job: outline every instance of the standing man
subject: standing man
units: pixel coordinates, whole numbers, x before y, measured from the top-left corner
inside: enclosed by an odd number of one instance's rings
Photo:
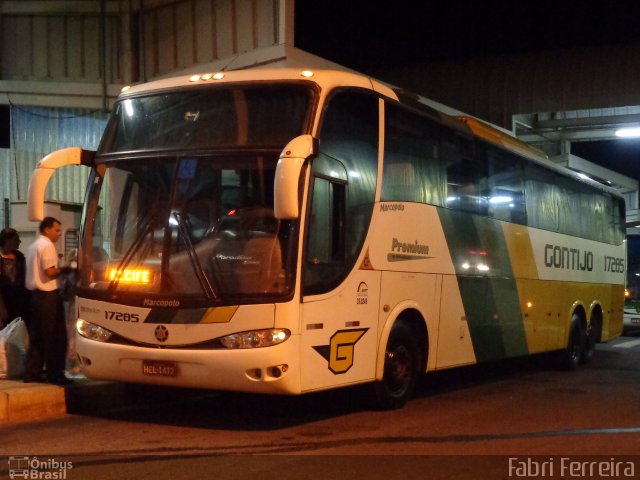
[[[26,286],[30,293],[30,312],[28,326],[30,340],[27,354],[25,382],[37,382],[42,380],[43,364],[46,363],[46,382],[62,386],[73,382],[64,375],[67,342],[66,327],[62,300],[59,294],[57,279],[60,275],[68,273],[69,268],[58,268],[58,256],[54,243],[61,237],[61,222],[52,217],[47,217],[39,224],[40,237],[28,248],[26,260]]]

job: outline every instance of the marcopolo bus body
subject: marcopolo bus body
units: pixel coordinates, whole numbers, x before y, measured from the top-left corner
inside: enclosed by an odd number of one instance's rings
[[[619,335],[622,324],[625,255],[623,201],[606,189],[557,169],[536,151],[500,131],[471,118],[451,118],[424,105],[419,99],[360,75],[331,71],[302,72],[286,69],[237,71],[163,80],[127,89],[119,98],[97,153],[68,148],[43,158],[31,181],[30,204],[32,219],[41,217],[44,188],[55,168],[79,163],[91,167],[82,223],[77,291],[78,324],[77,350],[84,373],[93,378],[255,392],[294,394],[370,382],[381,406],[392,407],[405,403],[420,372],[554,350],[568,367],[588,359],[596,343]]]

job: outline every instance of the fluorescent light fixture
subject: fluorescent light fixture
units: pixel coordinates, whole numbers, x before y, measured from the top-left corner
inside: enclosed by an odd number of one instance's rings
[[[625,138],[633,138],[640,137],[640,127],[631,127],[629,128],[622,128],[615,131],[615,135],[618,137]]]
[[[500,204],[509,203],[513,202],[513,198],[508,196],[495,196],[489,198],[489,203],[492,204]]]

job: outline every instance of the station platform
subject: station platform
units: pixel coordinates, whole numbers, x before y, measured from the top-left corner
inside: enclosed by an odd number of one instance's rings
[[[73,379],[73,383],[64,387],[45,383],[25,383],[20,380],[0,380],[0,425],[4,424],[19,423],[50,419],[81,411],[98,411],[103,408],[118,406],[124,401],[126,385],[113,382],[90,380],[83,377]]]
[[[90,415],[94,414],[102,415],[124,410],[128,410],[151,404],[155,405],[174,404],[198,397],[209,397],[220,393],[209,390],[189,389],[183,388],[88,379],[82,375],[73,375],[73,384],[60,386],[43,383],[25,383],[19,380],[10,380],[0,379],[0,425],[23,423],[58,418],[69,414]]]
[[[66,414],[65,388],[52,385],[37,383],[24,383],[18,380],[0,380],[0,424],[25,422],[34,420],[59,417]]]

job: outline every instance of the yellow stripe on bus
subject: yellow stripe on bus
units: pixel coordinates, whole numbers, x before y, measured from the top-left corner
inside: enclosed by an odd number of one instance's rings
[[[532,247],[528,227],[522,225],[503,222],[502,224],[505,240],[507,244],[513,275],[517,278],[524,278],[537,279],[539,278]]]
[[[209,308],[203,316],[200,323],[228,323],[232,318],[238,309],[240,307],[236,305],[237,306],[231,306],[217,307]]]
[[[599,306],[602,311],[602,340],[606,341],[619,335],[622,327],[622,318],[621,311],[623,307],[623,286],[617,285],[526,279],[518,279],[516,283],[523,313],[523,318],[529,353],[537,353],[566,347],[568,333],[565,329],[569,326],[573,307],[580,305],[584,308],[587,318],[591,318],[593,310]]]

